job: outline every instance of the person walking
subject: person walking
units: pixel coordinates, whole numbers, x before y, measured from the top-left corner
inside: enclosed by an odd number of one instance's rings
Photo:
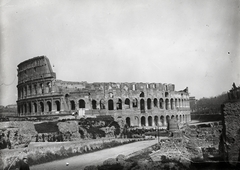
[[[22,162],[20,166],[20,169],[18,170],[30,170],[28,163],[27,157],[24,157]]]

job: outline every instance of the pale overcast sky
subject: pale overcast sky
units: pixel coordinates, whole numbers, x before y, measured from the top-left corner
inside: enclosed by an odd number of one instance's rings
[[[240,71],[239,67],[240,49],[240,0],[234,0],[118,0],[21,0],[0,0],[0,26],[1,31],[0,40],[1,45],[0,52],[0,105],[15,104],[17,99],[17,65],[23,61],[43,54],[49,58],[58,79],[62,80],[96,82],[143,82],[174,83],[177,91],[189,87],[190,96],[195,96],[196,98],[216,96],[230,89],[233,82],[240,86]]]

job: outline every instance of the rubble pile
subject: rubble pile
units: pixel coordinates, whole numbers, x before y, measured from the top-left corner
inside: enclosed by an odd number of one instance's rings
[[[196,125],[186,126],[183,130],[185,136],[194,140],[196,144],[197,145],[202,148],[207,148],[211,147],[218,148],[219,143],[220,141],[220,137],[222,129],[222,125],[212,123],[211,125]]]
[[[150,154],[151,159],[155,162],[160,161],[170,160],[173,161],[173,160],[178,161],[181,163],[189,165],[192,160],[199,159],[203,159],[203,156],[201,148],[195,145],[193,141],[187,138],[173,138],[169,139],[161,140],[160,145],[160,149]]]
[[[0,124],[0,128],[1,142],[2,143],[5,141],[7,141],[9,150],[10,149],[12,148],[23,147],[27,147],[30,142],[35,140],[35,136],[37,133],[33,124],[33,123],[26,121],[11,121],[9,122],[3,122]],[[2,149],[4,149],[3,147]]]

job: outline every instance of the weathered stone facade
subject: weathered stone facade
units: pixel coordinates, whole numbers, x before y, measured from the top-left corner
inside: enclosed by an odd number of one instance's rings
[[[223,122],[224,120],[223,129],[223,139],[221,144],[222,151],[224,155],[225,160],[229,162],[234,165],[236,165],[240,160],[240,114],[240,101],[238,101],[233,102],[229,102],[224,104],[223,107]]]
[[[56,79],[56,75],[52,70],[49,60],[46,56],[40,56],[24,61],[18,65],[18,99],[17,103],[19,116],[54,115],[59,115],[70,114],[77,111],[80,115],[91,116],[112,115],[116,121],[126,123],[131,126],[166,126],[169,119],[175,117],[178,121],[183,123],[190,121],[189,93],[187,88],[181,91],[175,91],[175,84],[147,83],[113,83],[115,82],[101,83],[73,82],[58,80]]]

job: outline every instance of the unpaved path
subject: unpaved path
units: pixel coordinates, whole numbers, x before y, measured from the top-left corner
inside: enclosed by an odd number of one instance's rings
[[[102,150],[91,153],[87,153],[82,155],[76,156],[69,158],[51,162],[37,165],[33,166],[30,167],[31,170],[80,170],[84,169],[85,166],[92,165],[101,165],[106,159],[111,158],[115,158],[120,154],[122,154],[126,156],[130,154],[140,150],[148,147],[156,143],[157,143],[157,139],[154,140],[140,141],[112,148]],[[68,167],[65,163],[69,163]]]

